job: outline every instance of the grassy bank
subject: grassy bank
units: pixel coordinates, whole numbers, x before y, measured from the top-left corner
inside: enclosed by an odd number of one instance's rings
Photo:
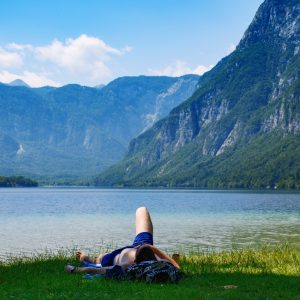
[[[28,259],[16,259],[0,263],[0,299],[141,299],[300,299],[300,251],[283,246],[275,249],[246,250],[207,254],[191,254],[181,258],[182,271],[186,274],[179,284],[154,284],[148,285],[141,282],[121,282],[111,281],[100,278],[91,280],[85,279],[79,274],[67,274],[62,271],[67,262],[75,263],[73,258],[69,258],[64,255],[46,255]]]

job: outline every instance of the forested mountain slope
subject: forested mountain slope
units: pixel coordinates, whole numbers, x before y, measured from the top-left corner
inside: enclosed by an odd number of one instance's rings
[[[177,107],[164,119],[158,122],[150,129],[131,141],[128,153],[124,160],[100,175],[95,182],[100,185],[176,186],[221,188],[228,187],[275,187],[300,188],[300,2],[296,0],[266,0],[260,7],[255,17],[234,52],[220,61],[211,71],[203,75],[197,91],[186,101]]]
[[[188,75],[176,78],[166,77],[149,77],[143,76],[118,78],[100,89],[74,85],[67,85],[60,88],[49,87],[37,88],[31,88],[24,86],[12,86],[0,84],[0,175],[24,175],[37,177],[61,178],[67,181],[71,178],[97,174],[101,170],[111,165],[122,158],[126,152],[130,140],[152,125],[155,121],[167,115],[171,109],[189,97],[195,90],[199,80],[197,75]]]

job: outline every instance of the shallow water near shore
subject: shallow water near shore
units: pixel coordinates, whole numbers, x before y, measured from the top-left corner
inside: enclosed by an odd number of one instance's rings
[[[300,194],[294,193],[271,192],[209,191],[183,190],[127,190],[123,189],[35,188],[33,189],[0,189],[0,258],[4,258],[9,253],[16,256],[21,255],[28,255],[46,251],[56,251],[62,249],[79,248],[89,252],[97,253],[101,249],[106,249],[131,244],[135,234],[135,209],[140,206],[147,206],[150,211],[154,227],[154,243],[166,251],[215,251],[255,247],[267,244],[275,245],[285,243],[300,248]]]

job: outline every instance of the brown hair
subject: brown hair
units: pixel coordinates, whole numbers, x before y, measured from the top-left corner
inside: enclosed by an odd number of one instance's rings
[[[137,249],[136,254],[135,262],[138,263],[142,262],[143,261],[157,260],[154,253],[152,249],[149,245],[142,245]]]

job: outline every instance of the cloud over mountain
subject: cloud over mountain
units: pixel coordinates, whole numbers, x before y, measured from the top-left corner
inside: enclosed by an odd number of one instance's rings
[[[107,63],[109,61],[113,59],[113,55],[117,55],[119,56],[125,53],[126,51],[117,49],[110,46],[100,39],[95,37],[91,37],[84,34],[75,39],[70,38],[63,42],[55,40],[49,45],[38,47],[34,49],[37,56],[41,61],[49,61],[71,72],[80,72],[90,76],[94,79],[102,79],[112,75],[112,73]]]
[[[8,83],[17,79],[21,79],[23,81],[27,83],[32,87],[49,86],[57,87],[60,86],[60,83],[54,80],[47,78],[47,74],[38,74],[28,71],[26,71],[18,73],[12,73],[4,70],[0,72],[0,82],[3,82]]]
[[[21,56],[17,53],[8,51],[0,47],[0,67],[4,68],[9,67],[14,67],[18,66],[22,64],[22,60]]]
[[[213,65],[206,66],[202,65],[198,65],[197,67],[193,68],[189,67],[185,61],[178,60],[173,64],[169,65],[162,69],[149,69],[149,71],[148,71],[150,75],[159,76],[172,76],[176,77],[181,76],[187,74],[191,74],[202,75],[213,67]]]
[[[11,43],[0,49],[0,65],[4,69],[0,74],[0,80],[6,82],[19,78],[27,82],[32,86],[39,86],[51,83],[56,86],[66,83],[65,78],[69,81],[78,82],[89,85],[95,84],[112,79],[114,75],[111,64],[128,52],[132,51],[131,47],[127,45],[120,49],[115,48],[109,45],[99,38],[83,34],[76,38],[69,38],[64,41],[56,39],[49,44],[36,46],[29,44],[25,44]]]

